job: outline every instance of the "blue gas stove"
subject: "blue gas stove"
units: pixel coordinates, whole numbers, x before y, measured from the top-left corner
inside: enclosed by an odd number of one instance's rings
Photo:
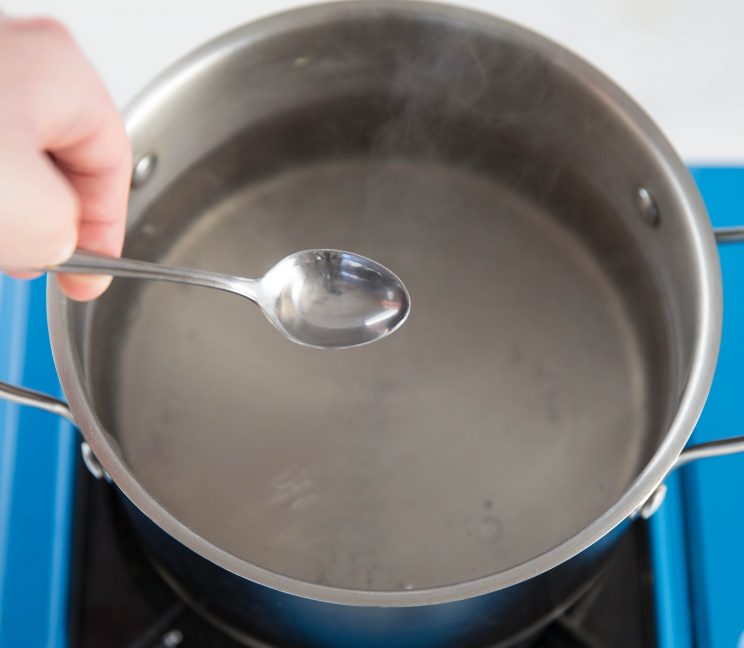
[[[135,548],[126,543],[126,529],[117,523],[107,484],[95,481],[80,468],[79,437],[71,425],[51,415],[0,401],[0,648],[54,648],[94,646],[140,648],[236,645],[189,611],[147,567]],[[700,461],[669,476],[667,498],[648,524],[636,524],[599,592],[591,593],[536,641],[536,646],[578,648],[657,645],[661,648],[744,648],[744,456],[733,456]],[[60,394],[46,332],[44,280],[21,282],[2,277],[0,281],[0,379],[51,393]],[[696,443],[741,433],[739,399],[744,393],[739,369],[744,365],[744,244],[721,248],[725,303],[722,346],[713,388],[692,440]],[[740,186],[744,188],[744,168],[692,168],[715,227],[744,224]]]

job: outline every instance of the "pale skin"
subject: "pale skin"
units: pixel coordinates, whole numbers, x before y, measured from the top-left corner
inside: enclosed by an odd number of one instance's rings
[[[131,168],[131,148],[119,113],[100,79],[67,30],[58,22],[48,19],[18,19],[0,16],[0,217],[0,268],[15,270],[8,273],[18,277],[35,276],[15,269],[39,268],[63,262],[78,248],[118,257],[122,250]],[[93,300],[106,289],[111,278],[67,275],[57,277],[63,292],[75,300]]]

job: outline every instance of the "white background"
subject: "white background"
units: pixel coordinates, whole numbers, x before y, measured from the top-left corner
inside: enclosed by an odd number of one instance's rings
[[[744,2],[737,0],[461,0],[455,2],[507,17],[544,34],[583,55],[626,89],[654,118],[688,162],[744,163]],[[122,105],[164,66],[209,38],[253,18],[305,3],[297,0],[127,0],[0,0],[7,14],[50,14],[65,21],[101,74],[118,104]]]

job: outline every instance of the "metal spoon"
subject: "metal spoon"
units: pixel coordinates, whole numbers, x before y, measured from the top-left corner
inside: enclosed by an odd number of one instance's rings
[[[258,304],[269,321],[291,340],[302,345],[321,348],[347,348],[369,343],[386,336],[401,326],[409,312],[410,300],[407,290],[398,277],[385,267],[365,257],[344,251],[322,249],[297,252],[280,261],[260,279],[254,279],[170,266],[122,258],[113,258],[79,250],[65,263],[43,269],[55,273],[97,274],[158,280],[215,288],[243,296]]]

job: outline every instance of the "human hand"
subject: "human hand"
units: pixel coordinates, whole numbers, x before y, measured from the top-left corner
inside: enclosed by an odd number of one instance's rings
[[[120,116],[100,79],[64,27],[51,19],[16,19],[0,16],[0,268],[37,268],[66,261],[76,248],[117,256],[122,250],[131,168],[131,148]],[[60,275],[58,279],[63,292],[73,299],[88,300],[101,295],[111,278],[98,276]],[[14,276],[29,277],[33,274],[15,272]]]

